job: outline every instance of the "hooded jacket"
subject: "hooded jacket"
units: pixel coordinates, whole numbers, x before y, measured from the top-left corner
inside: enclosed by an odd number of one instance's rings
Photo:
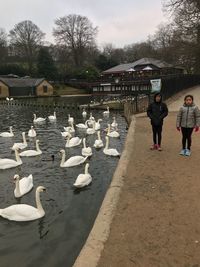
[[[155,126],[161,126],[163,124],[163,120],[168,114],[168,109],[166,104],[162,102],[162,97],[160,93],[156,93],[154,96],[154,102],[150,104],[149,105],[147,109],[147,115],[151,120],[151,124]],[[158,102],[156,102],[156,96],[159,95],[161,96],[161,100]]]
[[[184,104],[180,109],[177,115],[176,127],[193,128],[197,126],[200,126],[200,112],[198,107],[193,103],[190,105],[188,105]]]

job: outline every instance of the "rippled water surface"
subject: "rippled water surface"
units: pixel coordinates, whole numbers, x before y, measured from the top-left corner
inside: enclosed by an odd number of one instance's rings
[[[82,116],[80,110],[70,110],[57,108],[57,122],[53,123],[47,122],[41,125],[34,125],[37,132],[37,137],[40,141],[40,147],[43,152],[40,156],[28,158],[22,158],[23,164],[19,167],[6,170],[0,170],[0,208],[4,208],[13,204],[20,203],[24,203],[35,206],[35,190],[38,185],[42,185],[47,188],[46,192],[41,193],[41,201],[46,214],[42,219],[30,222],[17,222],[9,221],[0,217],[0,267],[12,267],[16,265],[22,267],[31,267],[35,266],[52,267],[70,267],[75,260],[89,233],[97,214],[119,159],[104,155],[102,151],[93,149],[93,154],[91,158],[87,160],[90,164],[89,171],[93,178],[92,184],[84,189],[80,190],[74,190],[73,184],[78,174],[84,172],[84,165],[77,166],[72,168],[59,168],[61,157],[58,150],[65,148],[65,141],[59,132],[63,131],[63,126],[67,126],[67,114],[70,113],[75,119],[76,123],[83,122]],[[27,133],[33,123],[33,113],[45,117],[54,113],[52,108],[40,108],[32,106],[4,106],[0,105],[0,132],[4,131],[8,131],[8,127],[12,125],[15,133],[14,138],[4,138],[0,137],[0,158],[15,158],[14,152],[10,149],[14,142],[21,142],[22,138],[21,134],[24,130]],[[119,125],[120,139],[110,139],[110,147],[115,147],[121,152],[123,148],[124,141],[126,133],[126,124],[120,112],[111,112],[109,118],[104,118],[101,111],[93,111],[93,114],[96,119],[103,118],[102,129],[106,128],[108,122],[111,122],[114,114]],[[33,190],[19,200],[15,199],[13,193],[14,189],[13,176],[17,173],[24,177],[33,174],[34,184]],[[74,155],[81,155],[81,151],[82,145],[74,148],[66,149],[66,157]],[[71,102],[87,103],[88,97],[70,98],[63,99],[60,101]],[[93,147],[96,135],[86,136],[86,144]],[[28,139],[28,149],[35,147],[35,141]],[[85,137],[85,132],[76,130],[76,136]],[[55,155],[55,162],[50,161],[51,155]],[[105,143],[105,134],[102,130],[101,135]],[[58,97],[55,102],[60,102]]]

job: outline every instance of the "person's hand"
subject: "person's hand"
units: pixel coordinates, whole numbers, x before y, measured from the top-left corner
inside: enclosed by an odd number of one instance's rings
[[[199,130],[199,126],[196,126],[195,128],[195,132],[198,132]]]
[[[177,130],[180,131],[180,127],[176,127]]]

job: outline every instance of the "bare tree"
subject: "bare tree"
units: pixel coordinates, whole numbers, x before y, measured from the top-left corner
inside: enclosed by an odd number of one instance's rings
[[[32,74],[33,70],[33,63],[37,53],[38,49],[39,46],[42,45],[43,39],[45,34],[40,30],[38,26],[33,23],[32,21],[27,20],[19,23],[15,25],[13,29],[10,32],[9,37],[10,35],[10,40],[11,46],[13,46],[18,52],[21,56],[25,57],[26,61],[28,65],[29,74]]]
[[[4,62],[7,54],[7,35],[4,29],[2,28],[0,28],[0,54],[1,62]]]
[[[95,39],[97,32],[97,27],[93,27],[92,24],[87,17],[79,15],[71,14],[67,16],[65,16],[60,18],[55,21],[56,26],[53,30],[53,34],[56,40],[57,45],[61,45],[66,47],[71,51],[73,58],[75,66],[78,67],[82,66],[84,62],[84,58],[86,50],[90,47],[95,45]]]

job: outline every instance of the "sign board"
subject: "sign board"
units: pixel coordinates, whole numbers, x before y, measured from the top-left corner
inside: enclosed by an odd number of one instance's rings
[[[161,85],[162,87],[161,80],[162,79],[153,79],[155,80],[150,80],[151,86],[151,92],[154,93],[162,91],[161,90]]]

